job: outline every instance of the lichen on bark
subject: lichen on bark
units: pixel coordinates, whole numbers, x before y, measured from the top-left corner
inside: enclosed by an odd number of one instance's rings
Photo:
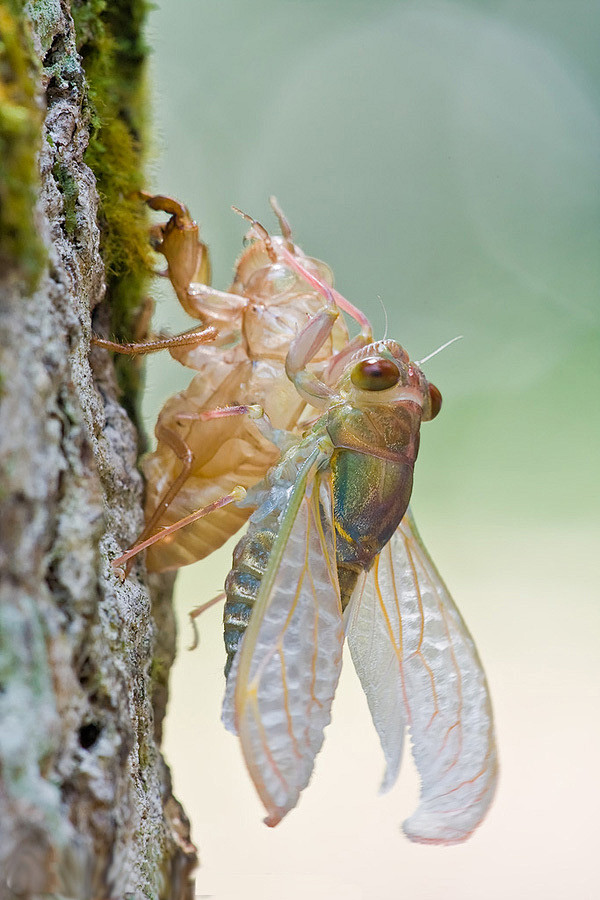
[[[147,257],[143,211],[133,195],[143,172],[143,10],[140,0],[91,1],[33,0],[25,5],[12,0],[0,9],[0,140],[2,173],[0,235],[0,366],[4,376],[0,407],[0,852],[0,899],[51,893],[80,900],[123,897],[183,900],[193,895],[190,874],[196,860],[183,813],[171,793],[169,775],[156,743],[165,702],[164,676],[154,697],[153,670],[165,671],[173,654],[174,629],[167,582],[159,583],[155,599],[162,640],[157,647],[150,593],[141,567],[122,585],[107,561],[134,538],[142,522],[137,436],[124,410],[111,359],[97,348],[90,354],[91,312],[106,320],[113,309],[115,334],[131,319],[143,293]],[[133,379],[126,387],[135,403]]]

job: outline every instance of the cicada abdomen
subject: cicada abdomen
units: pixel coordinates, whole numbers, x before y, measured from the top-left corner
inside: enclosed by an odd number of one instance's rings
[[[225,676],[229,675],[234,656],[249,622],[261,581],[265,573],[276,536],[277,516],[273,515],[270,523],[262,521],[259,525],[255,525],[250,517],[248,530],[235,547],[231,569],[225,581],[226,601],[224,611],[224,637],[226,653]]]

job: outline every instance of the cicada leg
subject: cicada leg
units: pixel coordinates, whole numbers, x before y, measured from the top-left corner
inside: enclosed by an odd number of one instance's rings
[[[163,540],[170,535],[216,510],[242,499],[246,494],[246,489],[242,486],[235,486],[230,493],[224,496],[167,527],[143,541],[137,543],[123,554],[111,562],[112,568],[119,569],[124,563],[128,564],[122,574],[124,579],[130,570],[129,561],[141,552],[159,541]]]
[[[156,434],[157,440],[167,445],[182,463],[181,470],[159,501],[152,515],[133,546],[124,554],[112,563],[113,567],[119,567],[126,562],[124,573],[126,578],[131,570],[133,557],[147,547],[213,511],[242,498],[245,494],[245,489],[239,485],[228,495],[161,530],[157,534],[153,534],[167,510],[189,477],[194,465],[195,459],[193,452],[185,440],[171,428],[158,424]],[[240,405],[190,413],[181,413],[176,417],[181,421],[200,421],[207,422],[211,420],[242,415],[248,415],[255,423],[265,437],[280,448],[285,446],[289,436],[286,432],[273,428],[262,407],[255,405]]]
[[[150,229],[150,238],[153,249],[165,257],[167,264],[166,272],[159,274],[168,276],[182,306],[188,314],[208,324],[213,323],[225,324],[234,322],[246,305],[246,298],[210,287],[211,273],[208,248],[199,238],[199,228],[184,204],[174,198],[164,195],[153,195],[140,191],[140,196],[151,209],[171,215],[166,223],[155,225]]]
[[[178,335],[162,337],[138,342],[121,343],[105,339],[93,334],[90,341],[94,345],[113,352],[132,356],[149,354],[165,349],[169,350],[192,346],[212,341],[218,336],[218,332],[213,326],[202,329],[193,329]]]
[[[208,247],[199,239],[199,228],[184,204],[174,198],[164,195],[152,195],[147,192],[140,192],[140,197],[151,209],[167,213],[170,217],[165,223],[152,226],[150,230],[150,239],[153,249],[164,256],[167,262],[167,274],[171,281],[181,303],[191,315],[195,313],[187,307],[187,291],[190,284],[195,282],[210,283],[211,274]]]
[[[256,235],[264,244],[265,250],[271,262],[276,263],[278,259],[277,253],[274,247],[268,230],[257,220],[237,207],[232,205],[232,210],[246,220],[251,223],[252,227],[251,232],[253,231]]]
[[[194,464],[194,455],[187,442],[171,429],[158,424],[156,430],[156,437],[170,448],[182,464],[179,474],[159,501],[155,510],[138,539],[138,543],[142,543],[152,534],[166,511],[188,478]]]
[[[192,420],[201,421],[206,421],[240,415],[247,415],[254,423],[265,437],[281,450],[286,450],[290,440],[296,440],[294,435],[283,429],[274,428],[261,406],[257,404],[217,408],[195,413],[179,413],[177,418],[182,421]]]
[[[359,315],[366,325],[352,341],[326,364],[321,377],[306,368],[328,339],[339,313],[338,308],[347,309],[351,304],[310,273],[294,261],[293,267],[304,277],[322,287],[323,296],[327,299],[333,298],[335,302],[327,306],[311,319],[290,345],[285,364],[286,373],[304,399],[317,408],[326,407],[334,393],[329,384],[336,381],[336,376],[356,351],[371,342],[371,326],[361,312]]]
[[[211,600],[193,609],[189,614],[190,622],[193,633],[193,639],[192,643],[187,649],[191,651],[195,650],[199,644],[199,636],[196,621],[197,618],[209,609],[226,598],[226,593],[222,592]]]
[[[339,313],[337,308],[328,306],[311,319],[304,328],[291,343],[285,362],[286,374],[294,384],[300,395],[309,403],[317,408],[326,408],[334,394],[331,387],[314,373],[308,370],[307,366],[327,340]]]
[[[113,566],[117,567],[126,562],[124,577],[128,577],[133,564],[132,560],[135,555],[147,546],[146,541],[151,536],[162,517],[188,478],[194,462],[194,456],[188,444],[173,430],[158,424],[156,430],[157,439],[165,443],[182,463],[181,471],[160,500],[153,514],[138,537],[135,544],[117,560],[113,561]]]
[[[145,191],[139,191],[138,193],[141,200],[145,202],[151,209],[165,212],[176,219],[180,228],[185,228],[186,224],[191,228],[193,226],[193,222],[186,206],[175,198],[165,195],[153,195]]]
[[[210,286],[211,273],[207,246],[199,239],[198,224],[192,219],[186,206],[172,197],[161,195],[151,195],[140,191],[141,198],[154,210],[160,210],[170,214],[170,219],[166,223],[153,226],[150,231],[151,241],[154,250],[166,257],[167,270],[161,274],[169,278],[181,305],[189,315],[206,323],[219,325],[220,336],[225,344],[230,342],[239,328],[239,317],[248,303],[245,297],[216,289]],[[183,364],[187,364],[187,359],[176,356]]]

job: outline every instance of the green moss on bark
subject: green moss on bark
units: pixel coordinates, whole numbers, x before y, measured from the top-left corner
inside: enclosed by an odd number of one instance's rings
[[[134,331],[136,314],[147,282],[151,264],[146,209],[137,196],[137,191],[146,187],[144,176],[145,148],[147,140],[145,62],[147,50],[143,35],[143,27],[148,7],[146,0],[73,0],[72,10],[76,31],[77,48],[82,57],[89,89],[90,142],[85,158],[96,177],[100,201],[101,251],[106,268],[107,290],[113,332],[119,339],[130,340]],[[116,359],[117,372],[126,403],[131,413],[139,386],[139,369],[128,360]]]
[[[0,267],[4,273],[13,271],[22,277],[30,290],[34,288],[43,266],[46,255],[35,224],[35,207],[39,186],[37,155],[41,140],[42,114],[36,95],[38,65],[33,52],[22,2],[11,0],[0,5]]]
[[[76,215],[76,207],[79,194],[79,188],[76,181],[67,168],[57,161],[53,168],[53,174],[56,181],[63,196],[63,204],[64,226],[65,231],[68,236],[72,237],[75,232],[77,224]]]

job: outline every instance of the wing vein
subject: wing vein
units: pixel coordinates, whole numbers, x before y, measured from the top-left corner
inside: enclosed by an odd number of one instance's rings
[[[428,731],[439,712],[439,705],[434,674],[425,657],[422,651],[422,646],[424,637],[425,623],[425,615],[422,595],[419,582],[417,570],[414,559],[407,537],[402,532],[402,537],[404,544],[406,554],[411,571],[416,592],[416,596],[420,619],[420,628],[417,648],[410,657],[418,656],[430,679],[434,706],[434,711],[426,728]]]

